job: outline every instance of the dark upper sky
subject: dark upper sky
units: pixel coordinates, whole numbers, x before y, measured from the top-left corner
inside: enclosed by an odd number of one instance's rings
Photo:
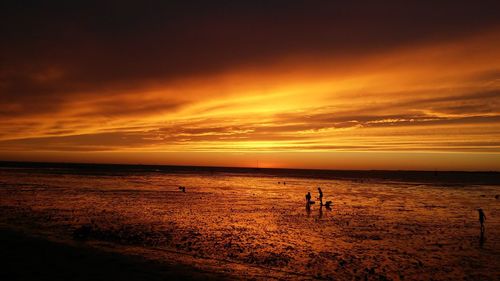
[[[2,40],[0,47],[0,75],[2,98],[23,103],[24,99],[42,95],[49,96],[84,90],[94,90],[103,87],[133,87],[135,83],[198,75],[242,67],[249,67],[272,63],[283,57],[298,55],[324,54],[333,57],[359,56],[423,42],[444,40],[487,29],[500,23],[499,1],[355,1],[2,1],[0,8],[0,29]],[[38,83],[29,78],[53,67],[65,72],[65,80],[53,83]]]

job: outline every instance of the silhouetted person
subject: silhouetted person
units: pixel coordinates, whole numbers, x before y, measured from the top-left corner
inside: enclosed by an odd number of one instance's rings
[[[479,215],[479,219],[481,230],[481,234],[484,234],[485,229],[484,224],[485,219],[486,221],[486,217],[482,209],[480,207],[478,210]]]
[[[310,204],[311,199],[311,195],[310,192],[308,192],[305,197],[306,199],[306,203]]]
[[[326,209],[331,210],[332,201],[326,201],[325,205]]]
[[[286,185],[286,182],[283,182],[283,185]]]
[[[308,211],[310,210],[311,200],[311,196],[310,192],[308,192],[305,197],[306,201],[306,210]]]
[[[318,187],[319,197],[321,207],[323,204],[322,200],[323,198],[323,193],[320,187]]]
[[[187,189],[183,186],[180,186],[178,187],[180,191],[185,192],[187,192],[185,190]]]

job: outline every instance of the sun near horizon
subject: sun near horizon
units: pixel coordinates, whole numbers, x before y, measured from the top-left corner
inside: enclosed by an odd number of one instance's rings
[[[18,9],[6,9],[9,13],[2,18],[2,26],[14,26],[5,28],[0,73],[0,160],[66,162],[115,163],[329,169],[446,170],[500,170],[500,21],[491,10],[474,6],[438,5],[432,8],[418,5],[409,10],[399,4],[383,7],[369,4],[361,7],[324,3],[303,7],[299,4],[257,6],[228,3],[208,5],[194,9],[182,4],[169,4],[157,9],[126,4],[119,7],[102,5],[103,16],[82,17],[90,7],[77,4],[53,7],[43,3],[27,17]]]

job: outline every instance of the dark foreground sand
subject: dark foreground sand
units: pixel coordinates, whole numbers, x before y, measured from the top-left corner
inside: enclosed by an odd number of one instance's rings
[[[179,264],[173,265],[150,261],[137,256],[130,256],[103,251],[83,244],[66,244],[47,240],[38,236],[29,235],[19,230],[13,230],[2,227],[0,231],[0,253],[1,261],[0,280],[133,280],[226,280],[230,278],[222,274],[205,272],[189,266]]]

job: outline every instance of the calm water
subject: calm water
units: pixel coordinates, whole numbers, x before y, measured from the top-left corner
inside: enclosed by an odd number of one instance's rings
[[[190,263],[205,269],[227,271],[243,278],[260,278],[264,276],[301,279],[318,278],[352,279],[352,277],[374,279],[477,279],[498,280],[500,276],[500,200],[494,197],[500,193],[500,186],[492,184],[471,185],[386,181],[363,178],[356,180],[340,180],[333,178],[297,178],[283,173],[278,175],[263,174],[256,171],[181,171],[161,172],[152,170],[136,172],[107,171],[102,173],[50,167],[32,169],[0,167],[0,222],[50,234],[63,239],[73,239],[74,235],[85,238],[85,242],[119,251],[136,253],[155,259]],[[304,196],[309,190],[315,199],[318,185],[323,189],[325,200],[333,200],[332,210],[313,205],[310,212],[306,212]],[[477,210],[481,206],[487,215],[485,238],[481,244]],[[186,186],[186,193],[179,191],[178,185]]]

